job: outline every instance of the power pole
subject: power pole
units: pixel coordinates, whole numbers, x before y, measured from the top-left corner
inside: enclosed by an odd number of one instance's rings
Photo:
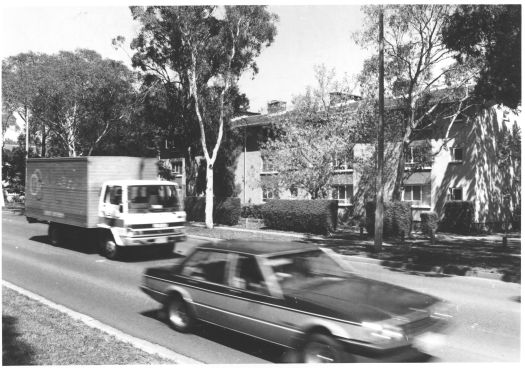
[[[384,212],[383,197],[383,173],[384,139],[384,51],[383,8],[380,4],[379,9],[379,117],[377,135],[377,165],[376,188],[376,204],[375,217],[374,240],[374,252],[380,252],[382,247],[383,229],[383,216]]]

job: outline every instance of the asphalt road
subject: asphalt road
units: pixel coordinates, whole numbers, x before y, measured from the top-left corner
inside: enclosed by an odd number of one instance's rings
[[[69,308],[88,315],[126,333],[161,345],[186,356],[208,363],[251,363],[280,362],[287,359],[287,353],[280,348],[212,326],[202,326],[193,334],[181,334],[172,330],[158,318],[159,304],[149,298],[138,289],[142,270],[148,266],[170,264],[178,255],[161,258],[152,253],[131,253],[124,262],[106,260],[88,246],[80,245],[75,240],[62,247],[54,247],[47,243],[47,226],[42,224],[27,224],[24,217],[3,212],[2,225],[2,279]],[[453,328],[444,347],[432,352],[434,362],[517,362],[520,356],[520,285],[491,280],[457,277],[430,278],[385,270],[379,266],[353,262],[352,267],[360,272],[376,278],[426,292],[448,300],[453,303],[456,316]],[[200,240],[192,239],[181,245],[185,248],[198,244]]]

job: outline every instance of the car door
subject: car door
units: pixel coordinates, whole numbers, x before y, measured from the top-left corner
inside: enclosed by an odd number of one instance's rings
[[[229,282],[230,287],[229,292],[233,300],[228,306],[231,314],[233,329],[253,336],[284,345],[290,342],[292,336],[298,331],[283,324],[279,324],[280,319],[279,317],[284,311],[280,306],[283,302],[282,298],[278,295],[273,295],[270,284],[266,279],[262,271],[257,257],[252,255],[238,254],[233,254],[231,275]]]
[[[193,302],[197,318],[216,324],[221,324],[226,320],[225,311],[229,301],[228,287],[226,283],[228,276],[230,254],[227,252],[208,249],[197,249],[184,263],[180,271],[179,276],[181,280],[187,287]]]

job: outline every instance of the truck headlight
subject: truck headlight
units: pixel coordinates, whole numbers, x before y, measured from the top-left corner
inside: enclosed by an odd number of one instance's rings
[[[134,234],[134,233],[133,229],[128,227],[127,229],[126,227],[126,234],[128,237],[132,237]]]
[[[363,322],[362,326],[369,330],[371,335],[377,338],[386,340],[397,341],[406,340],[405,334],[401,328],[394,326],[382,325],[377,323],[369,322]]]

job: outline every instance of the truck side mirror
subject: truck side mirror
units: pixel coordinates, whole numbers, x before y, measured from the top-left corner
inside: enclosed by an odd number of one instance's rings
[[[124,212],[123,211],[123,204],[119,204],[119,207],[118,208],[120,213]]]

